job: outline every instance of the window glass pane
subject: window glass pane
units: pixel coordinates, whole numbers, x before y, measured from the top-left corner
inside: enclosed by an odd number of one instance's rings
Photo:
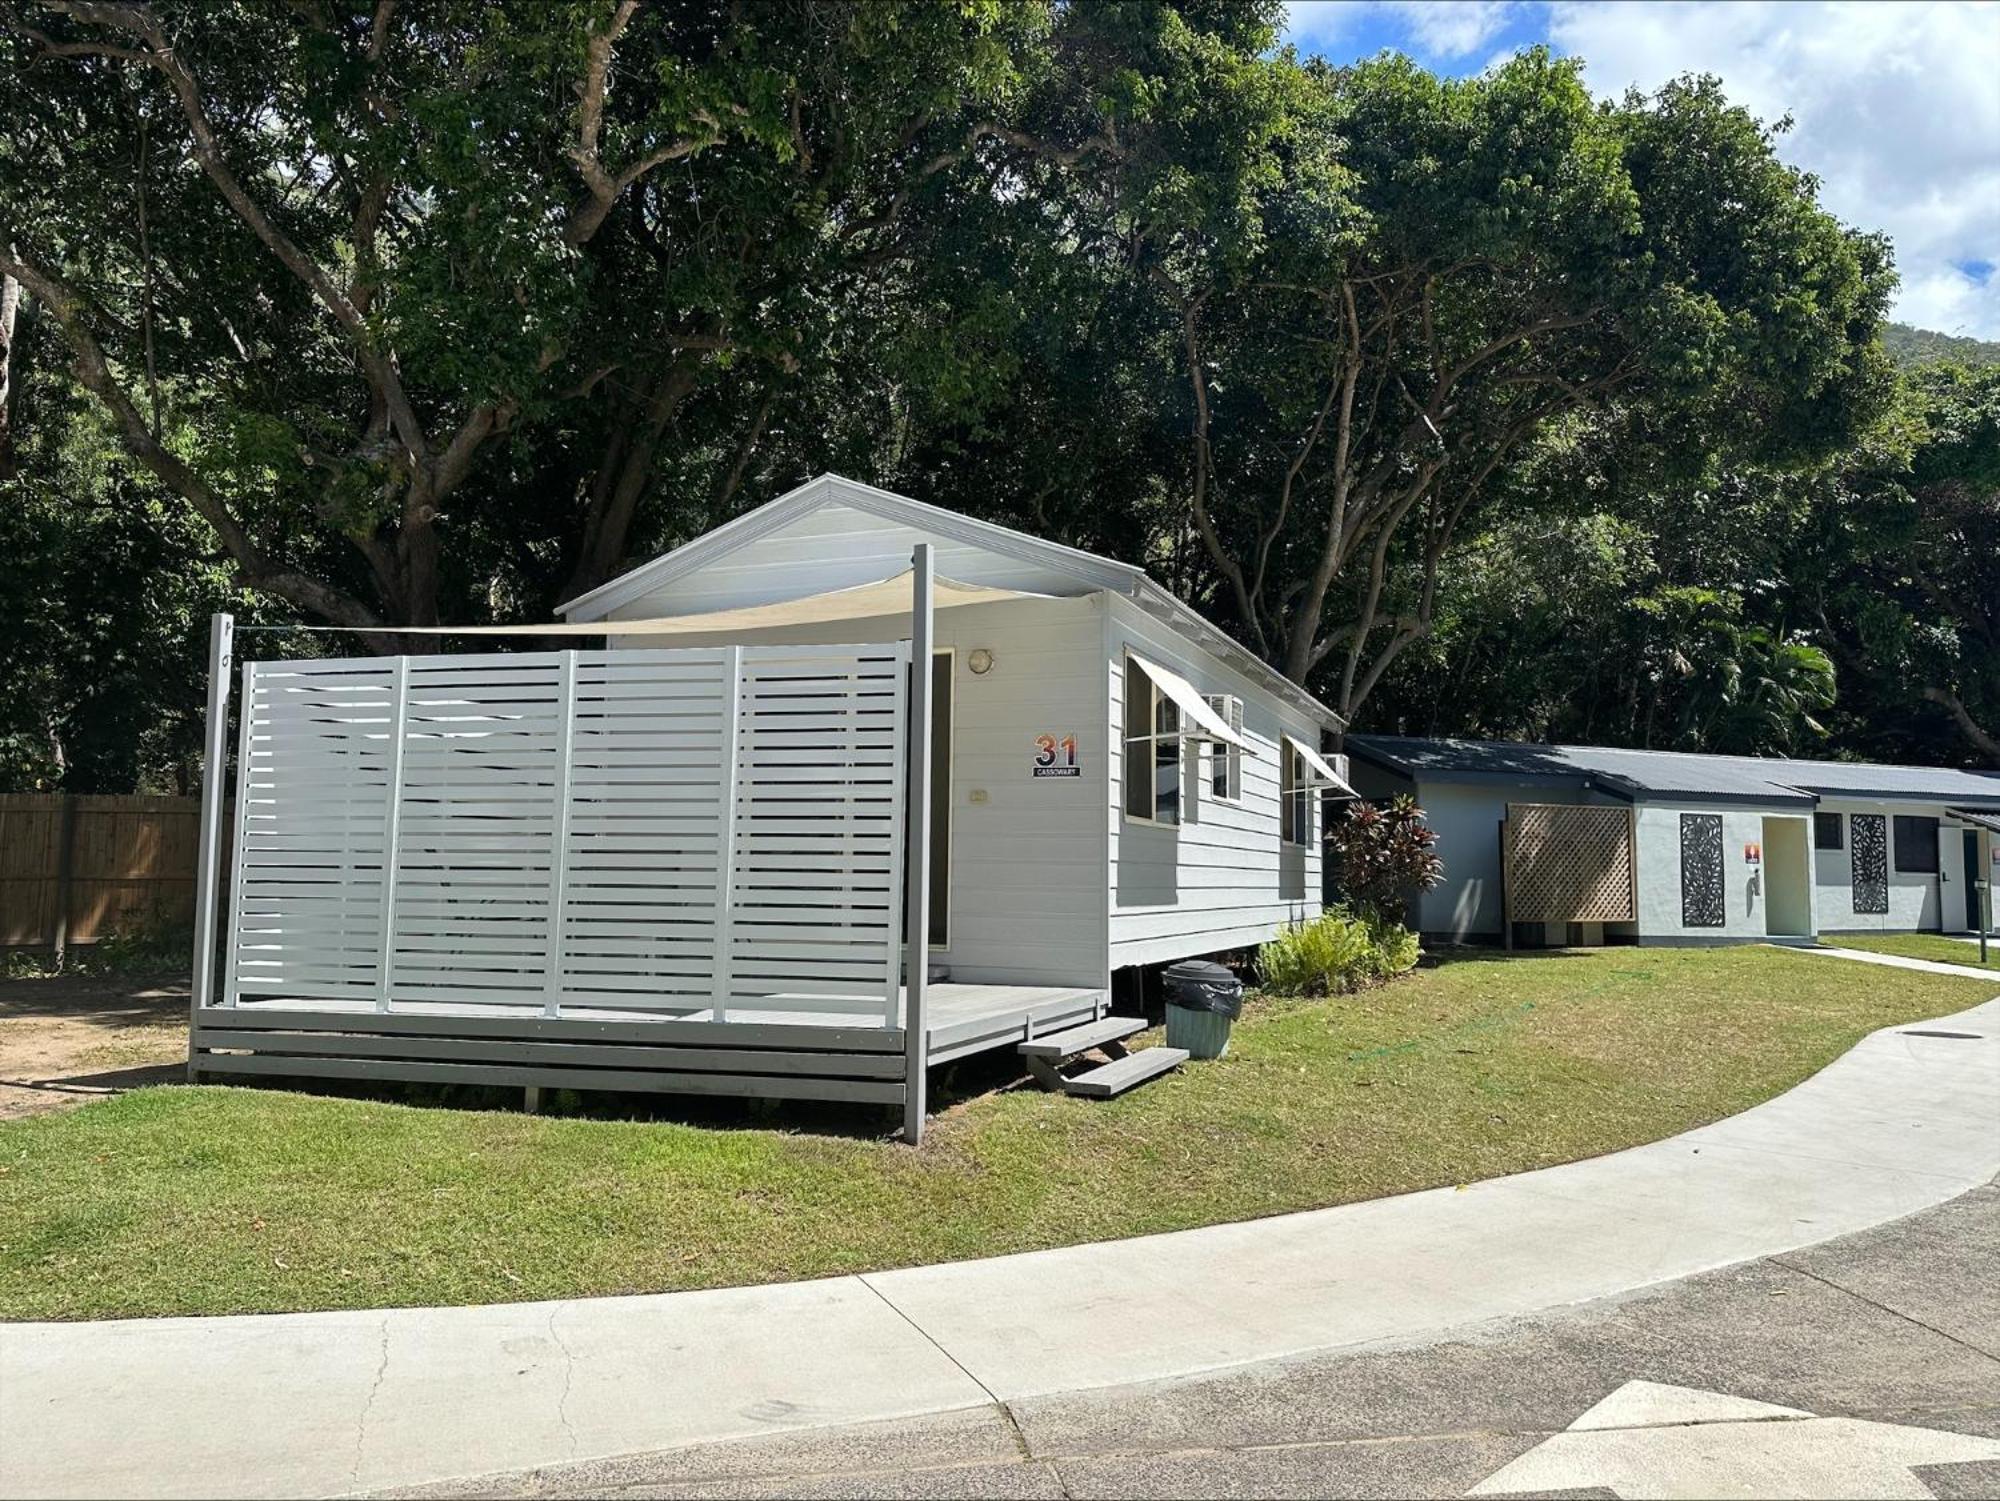
[[[1939,821],[1932,817],[1898,815],[1894,818],[1893,841],[1895,870],[1904,873],[1936,873],[1939,869]]]
[[[1149,735],[1151,731],[1153,684],[1136,662],[1128,658],[1126,662],[1124,693],[1124,734],[1127,739]]]
[[[1164,735],[1177,734],[1180,728],[1180,713],[1178,705],[1163,695],[1159,695],[1156,702],[1157,733]]]
[[[1127,815],[1140,818],[1151,818],[1153,813],[1150,768],[1152,741],[1145,739],[1129,739],[1124,742],[1123,770],[1125,786],[1124,808]]]
[[[1312,812],[1311,806],[1312,792],[1307,785],[1306,767],[1302,756],[1296,748],[1286,744],[1280,758],[1281,783],[1280,798],[1281,835],[1284,842],[1297,845],[1309,844],[1311,840]]]
[[[1222,800],[1234,798],[1239,777],[1235,751],[1222,745],[1210,743],[1206,752],[1209,758],[1209,786],[1213,797]],[[1240,701],[1228,695],[1207,695],[1207,703],[1225,723],[1240,729]]]
[[[1842,814],[1829,812],[1814,812],[1814,830],[1815,848],[1825,850],[1841,850],[1844,846],[1844,820]]]
[[[1162,738],[1154,742],[1156,820],[1165,823],[1178,823],[1180,815],[1180,785],[1181,781],[1180,742],[1176,739]]]

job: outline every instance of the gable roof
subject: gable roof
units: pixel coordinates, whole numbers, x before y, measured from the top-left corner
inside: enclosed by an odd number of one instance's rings
[[[1071,577],[1089,590],[1109,588],[1128,593],[1133,582],[1146,577],[1143,569],[956,513],[832,474],[825,474],[559,606],[558,613],[594,620],[644,594],[695,571],[827,505],[836,504]]]
[[[1350,734],[1346,748],[1364,760],[1413,778],[1451,783],[1507,783],[1602,791],[1627,800],[1699,798],[1712,801],[1809,806],[1826,797],[1935,803],[2000,809],[2000,775],[1955,769],[1488,741]]]
[[[558,613],[579,621],[605,619],[612,611],[778,531],[818,509],[835,504],[1046,570],[1076,582],[1078,593],[1108,591],[1129,597],[1141,608],[1327,727],[1339,730],[1346,722],[1332,709],[1201,616],[1139,567],[967,516],[829,473],[817,478],[559,606]]]

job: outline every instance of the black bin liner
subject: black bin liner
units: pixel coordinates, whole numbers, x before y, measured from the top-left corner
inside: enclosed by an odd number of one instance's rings
[[[1214,1013],[1232,1019],[1241,1015],[1243,985],[1226,967],[1209,961],[1189,960],[1175,963],[1166,969],[1163,977],[1164,997],[1167,1004],[1188,1010]]]

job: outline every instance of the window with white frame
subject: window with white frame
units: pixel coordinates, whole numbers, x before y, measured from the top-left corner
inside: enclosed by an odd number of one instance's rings
[[[1239,746],[1212,743],[1209,750],[1210,760],[1209,789],[1214,799],[1231,802],[1241,801],[1242,793],[1242,752]],[[1241,699],[1233,695],[1207,695],[1208,705],[1232,732],[1240,736],[1243,724],[1243,705]]]
[[[1308,847],[1312,842],[1317,788],[1313,784],[1311,772],[1299,744],[1284,736],[1280,743],[1280,793],[1279,806],[1282,843]]]
[[[1124,810],[1128,818],[1176,826],[1181,820],[1181,727],[1179,706],[1166,695],[1139,662],[1127,657],[1124,698],[1123,772],[1125,785]]]

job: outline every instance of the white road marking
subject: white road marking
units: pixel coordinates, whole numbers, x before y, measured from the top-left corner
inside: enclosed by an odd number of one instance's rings
[[[1812,1497],[1931,1501],[1933,1493],[1912,1472],[1912,1467],[2000,1459],[2000,1440],[1845,1418],[1822,1418],[1805,1411],[1719,1393],[1633,1380],[1617,1389],[1578,1418],[1566,1431],[1543,1442],[1479,1483],[1468,1495],[1486,1496],[1602,1487],[1629,1501]]]

